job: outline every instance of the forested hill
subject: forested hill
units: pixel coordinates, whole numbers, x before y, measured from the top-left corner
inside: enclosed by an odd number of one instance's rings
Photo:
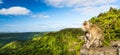
[[[61,35],[59,36],[64,35],[72,35],[74,37],[80,36],[84,35],[84,33],[81,28],[65,28],[67,29],[63,29],[59,31],[55,32],[50,32],[47,34],[45,35],[48,36],[55,36],[58,35],[56,36]]]
[[[15,33],[2,33],[1,31],[0,36],[0,46],[1,46],[8,43],[12,41],[23,41],[28,40],[39,35],[40,36],[44,36],[45,33],[48,33],[46,32],[19,32],[21,33],[15,32],[17,33],[13,32]]]
[[[22,55],[20,54],[25,55],[68,55],[72,54],[73,55],[79,54],[80,47],[83,43],[84,42],[83,40],[79,40],[78,37],[84,34],[84,33],[81,28],[66,28],[68,29],[64,29],[57,32],[53,32],[47,33],[44,37],[36,36],[37,37],[30,39],[32,40],[28,40],[25,42],[24,43],[22,42],[17,41],[11,42],[2,47],[1,46],[0,53],[0,54],[13,55],[13,54],[18,55]]]
[[[78,37],[79,37],[85,33],[80,29],[82,28],[67,28],[69,29],[64,29],[56,32],[52,32],[48,33],[42,37],[39,36],[39,35],[34,38],[31,39],[24,42],[15,41],[7,44],[4,46],[0,48],[0,55],[80,55],[80,48],[82,44],[83,46],[84,40],[82,39],[79,40]],[[103,44],[105,46],[109,46],[109,42],[113,40],[120,40],[120,33],[119,35],[120,31],[120,9],[110,8],[110,10],[104,13],[99,14],[97,17],[92,17],[89,21],[98,25],[103,31],[105,36],[105,40]]]
[[[113,41],[120,39],[120,9],[112,8],[112,7],[109,9],[110,10],[104,13],[101,13],[96,17],[91,18],[90,20],[91,22],[96,24],[104,31],[105,39],[106,39],[105,42],[109,42],[115,40]]]

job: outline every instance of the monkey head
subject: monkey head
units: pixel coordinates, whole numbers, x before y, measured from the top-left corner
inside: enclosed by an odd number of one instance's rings
[[[91,23],[88,21],[84,21],[82,29],[84,30],[82,31],[86,31],[89,30],[92,24],[93,23]]]

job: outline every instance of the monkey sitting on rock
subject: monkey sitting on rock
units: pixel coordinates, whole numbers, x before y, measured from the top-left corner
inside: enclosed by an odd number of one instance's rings
[[[85,30],[85,42],[84,46],[89,49],[91,46],[96,47],[94,48],[101,46],[102,46],[102,41],[104,40],[104,36],[102,31],[97,25],[93,24],[88,21],[84,21],[82,29],[83,29],[84,32]]]

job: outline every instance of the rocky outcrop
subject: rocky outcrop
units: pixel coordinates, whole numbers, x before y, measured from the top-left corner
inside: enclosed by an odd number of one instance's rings
[[[116,40],[118,41],[111,41],[110,43],[110,47],[102,47],[96,48],[92,47],[89,49],[84,48],[86,47],[81,47],[80,54],[81,55],[120,55],[120,40]]]
[[[120,55],[120,48],[118,47],[105,47],[97,48],[93,48],[87,49],[83,47],[81,47],[80,54],[81,55]]]

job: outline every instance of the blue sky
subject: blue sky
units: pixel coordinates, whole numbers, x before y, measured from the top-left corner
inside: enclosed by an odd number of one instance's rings
[[[68,28],[80,28],[81,26],[83,21],[88,20],[92,17],[95,16],[97,16],[99,13],[108,11],[109,9],[109,7],[120,8],[120,0],[0,0],[0,32],[30,32],[47,31],[57,31],[61,29]]]

